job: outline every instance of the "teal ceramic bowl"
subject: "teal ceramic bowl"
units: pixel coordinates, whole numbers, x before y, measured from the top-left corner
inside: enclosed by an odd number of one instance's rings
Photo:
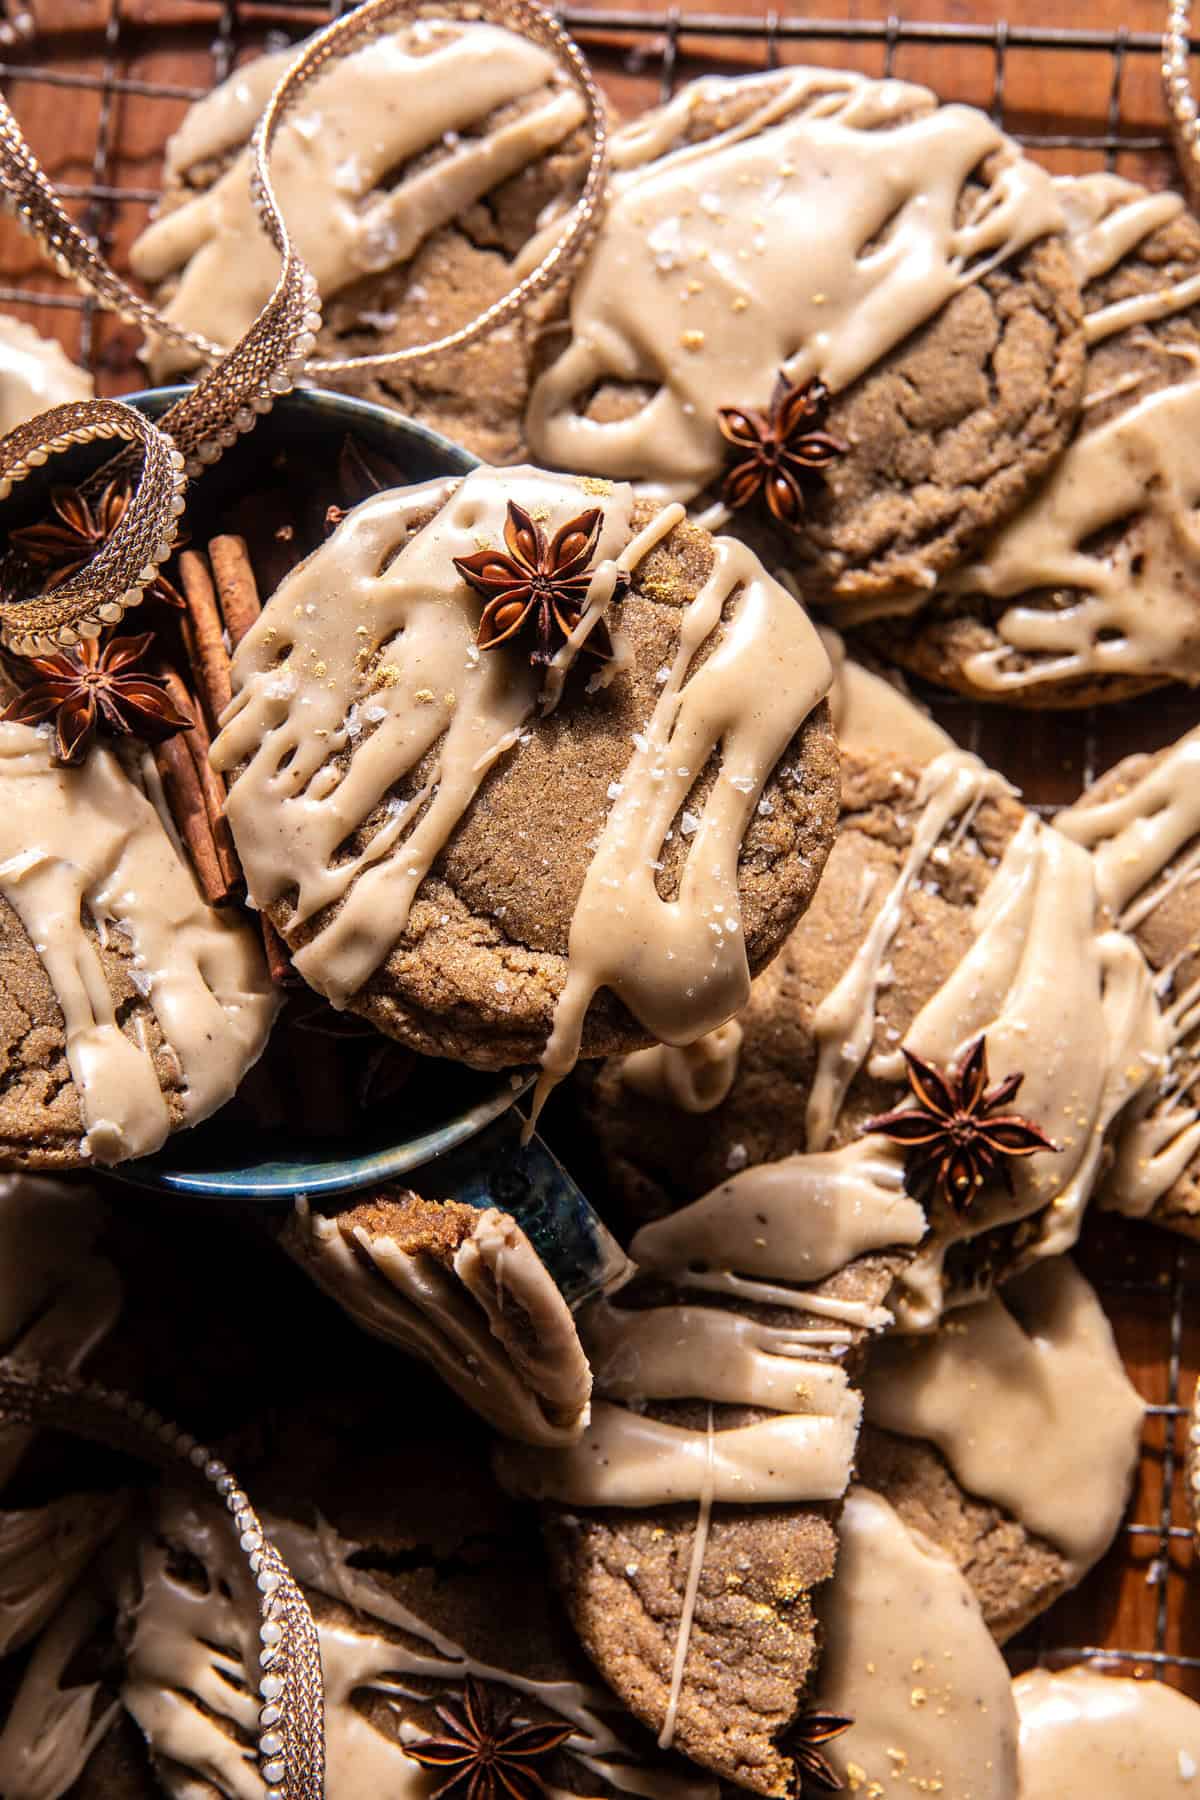
[[[158,1155],[114,1167],[111,1174],[126,1182],[161,1192],[267,1204],[345,1194],[400,1179],[429,1195],[460,1198],[478,1206],[498,1205],[518,1217],[570,1301],[608,1285],[624,1260],[580,1190],[536,1136],[523,1145],[513,1103],[533,1085],[530,1070],[483,1074],[437,1059],[418,1059],[417,1072],[395,1098],[365,1113],[350,1145],[307,1138],[302,1117],[275,1133],[250,1128],[219,1113],[195,1128],[172,1136]],[[286,448],[293,469],[298,451],[319,472],[333,467],[348,436],[398,469],[406,483],[468,473],[479,460],[443,437],[382,406],[313,390],[299,390],[283,399],[189,492],[187,526],[195,542],[228,528],[227,513],[236,497],[252,490],[275,455]],[[155,418],[186,390],[175,387],[128,396],[129,403]]]

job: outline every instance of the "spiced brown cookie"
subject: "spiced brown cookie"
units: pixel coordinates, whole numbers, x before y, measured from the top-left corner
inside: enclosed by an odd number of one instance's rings
[[[549,202],[562,203],[581,179],[588,152],[581,99],[548,53],[514,32],[480,20],[422,18],[406,22],[335,62],[306,92],[277,137],[272,166],[279,203],[300,253],[318,278],[325,318],[314,353],[323,358],[376,355],[447,336],[482,312],[515,284],[515,263]],[[173,323],[227,346],[239,341],[269,297],[279,263],[256,219],[249,190],[249,136],[274,86],[297,52],[289,48],[245,64],[189,112],[167,150],[166,191],[157,216],[135,243],[130,260]],[[488,461],[509,461],[521,450],[521,421],[539,315],[531,312],[466,348],[402,370],[320,379],[393,406],[455,438]],[[187,348],[159,341],[149,348],[150,368],[159,380],[195,365]]]
[[[526,427],[530,453],[545,464],[646,482],[652,492],[687,498],[724,496],[736,509],[734,529],[772,530],[773,553],[794,572],[809,600],[859,601],[932,586],[988,529],[1013,512],[1065,443],[1079,406],[1083,366],[1078,284],[1062,245],[1062,212],[1050,181],[979,111],[939,104],[928,89],[800,66],[738,81],[702,79],[616,135],[614,193],[600,233],[571,287],[568,330],[532,389]]]
[[[1099,1194],[1100,1204],[1135,1217],[1148,1218],[1190,1236],[1200,1236],[1200,1112],[1193,1098],[1198,1056],[1196,982],[1200,976],[1195,869],[1200,856],[1200,732],[1192,731],[1163,752],[1130,756],[1105,773],[1073,806],[1058,815],[1057,828],[1094,853],[1100,891],[1114,918],[1137,946],[1152,975],[1155,999],[1152,1019],[1159,1079],[1138,1094],[1120,1118],[1114,1137],[1114,1158]]]
[[[284,581],[234,658],[234,704],[213,756],[232,778],[227,810],[251,894],[285,936],[304,980],[415,1049],[491,1068],[542,1058],[553,1075],[575,1060],[659,1035],[696,1036],[732,1013],[812,896],[832,837],[837,805],[837,754],[823,698],[830,681],[829,661],[805,615],[742,544],[713,538],[672,510],[637,501],[628,487],[525,470],[482,470],[462,481],[384,493],[356,509],[313,557]]]
[[[1057,183],[1069,224],[1068,246],[1083,287],[1088,356],[1083,414],[1070,446],[1041,489],[929,601],[904,618],[879,620],[863,634],[881,653],[931,680],[977,698],[1025,706],[1077,706],[1118,699],[1173,680],[1200,680],[1200,614],[1194,599],[1200,574],[1190,526],[1196,499],[1189,453],[1200,417],[1200,228],[1177,194],[1149,192],[1116,176],[1096,174]]]
[[[888,757],[844,757],[842,827],[815,901],[779,957],[755,984],[730,1051],[724,1095],[696,1091],[687,1074],[698,1053],[663,1049],[607,1064],[582,1080],[585,1109],[618,1196],[635,1218],[652,1219],[630,1246],[636,1260],[657,1270],[681,1268],[684,1245],[707,1266],[756,1272],[778,1254],[774,1234],[786,1230],[785,1197],[803,1180],[819,1192],[828,1173],[826,1243],[805,1247],[815,1274],[833,1242],[847,1259],[869,1249],[910,1247],[895,1303],[909,1325],[930,1325],[947,1301],[985,1292],[995,1274],[1064,1247],[1073,1239],[1099,1167],[1103,1129],[1150,1064],[1144,1013],[1132,1023],[1121,1004],[1118,964],[1137,992],[1147,984],[1131,945],[1111,942],[1089,859],[1023,810],[1006,783],[974,758],[952,750],[919,770]],[[1012,1159],[1012,1193],[997,1162],[964,1171],[961,1205],[931,1117],[926,1158],[904,1150],[906,1126],[887,1136],[889,1114],[930,1094],[919,1066],[934,1067],[936,1081],[958,1083],[972,1105],[1023,1118],[1057,1147]],[[837,1203],[841,1180],[852,1178],[873,1201],[845,1227]],[[733,1227],[762,1213],[762,1246]]]
[[[197,1122],[221,1106],[263,1049],[277,1004],[252,926],[206,906],[174,833],[159,812],[135,759],[124,766],[110,750],[93,748],[81,767],[58,766],[45,730],[9,722],[0,726],[0,1033],[5,1075],[0,1104],[0,1163],[9,1168],[65,1169],[117,1161],[156,1150],[170,1132]]]
[[[993,1633],[1003,1642],[1084,1576],[1112,1542],[1127,1501],[1138,1455],[1144,1405],[1127,1378],[1098,1297],[1068,1259],[1054,1257],[1006,1284],[1001,1295],[956,1313],[931,1337],[894,1337],[875,1347],[864,1381],[866,1427],[859,1448],[858,1478],[885,1497],[906,1523],[943,1548],[967,1577]]]

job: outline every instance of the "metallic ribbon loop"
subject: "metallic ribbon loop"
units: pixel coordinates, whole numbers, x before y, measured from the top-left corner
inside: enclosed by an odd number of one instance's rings
[[[255,1580],[260,1599],[261,1675],[247,1668],[247,1681],[257,1681],[263,1704],[260,1714],[259,1765],[268,1794],[281,1800],[322,1800],[324,1789],[324,1699],[318,1634],[304,1595],[274,1546],[266,1539],[261,1522],[227,1466],[206,1447],[128,1395],[31,1362],[0,1358],[0,1427],[12,1425],[64,1431],[171,1469],[182,1462],[193,1479],[205,1481],[222,1500]]]
[[[1191,0],[1169,0],[1167,24],[1163,41],[1163,82],[1172,139],[1188,199],[1194,210],[1200,210],[1200,114],[1192,87],[1190,72],[1190,36]]]
[[[292,243],[270,180],[270,152],[279,128],[304,91],[328,65],[401,20],[428,14],[427,0],[366,0],[358,9],[339,18],[309,40],[279,80],[252,140],[252,192],[260,220],[283,260],[278,282],[267,305],[240,342],[229,350],[171,324],[109,267],[95,246],[71,220],[35,159],[6,103],[0,98],[0,193],[52,262],[104,306],[151,334],[184,344],[211,366],[159,422],[156,436],[170,440],[194,479],[302,377],[377,371],[418,363],[466,345],[498,328],[556,281],[579,259],[598,227],[607,174],[607,139],[604,103],[578,46],[535,0],[448,0],[439,11],[453,17],[494,19],[550,50],[581,93],[593,143],[583,188],[559,236],[534,269],[466,325],[436,340],[377,356],[311,361],[321,320],[318,287]],[[152,436],[127,426],[113,435],[139,436],[148,453],[120,525],[120,556],[100,553],[71,580],[34,600],[4,602],[0,611],[0,639],[9,649],[26,654],[54,643],[70,644],[116,620],[150,579],[174,540],[176,517],[148,449]],[[0,443],[0,478],[24,479],[39,452],[66,447],[50,440],[45,416]],[[113,402],[84,402],[72,410],[85,420]]]

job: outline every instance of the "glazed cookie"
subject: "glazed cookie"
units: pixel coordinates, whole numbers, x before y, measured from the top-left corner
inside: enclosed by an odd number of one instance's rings
[[[820,1603],[825,1641],[818,1686],[820,1711],[853,1722],[827,1750],[830,1762],[850,1793],[880,1796],[907,1792],[943,1794],[950,1800],[1011,1800],[1017,1792],[1017,1719],[1008,1672],[962,1573],[930,1542],[908,1526],[881,1496],[859,1485],[851,1490],[843,1513],[837,1575]]]
[[[421,1748],[430,1737],[446,1738],[450,1717],[507,1741],[524,1728],[512,1780],[539,1778],[567,1794],[678,1796],[687,1771],[665,1755],[597,1688],[547,1590],[534,1522],[497,1493],[488,1475],[484,1445],[460,1428],[447,1431],[444,1409],[418,1386],[400,1424],[384,1431],[369,1409],[326,1394],[302,1414],[266,1421],[264,1452],[245,1475],[268,1532],[302,1585],[318,1625],[324,1678],[328,1793],[347,1798],[426,1790]],[[253,1689],[260,1647],[253,1588],[225,1518],[167,1489],[141,1546],[129,1610],[123,1705],[145,1735],[154,1770],[167,1795],[202,1800],[241,1792],[251,1778],[259,1701]]]
[[[905,1328],[930,1328],[946,1304],[982,1296],[993,1278],[1070,1247],[1098,1172],[1105,1128],[1152,1065],[1156,1029],[1148,976],[1130,939],[1110,929],[1098,900],[1091,858],[1023,809],[1004,780],[968,754],[950,750],[920,770],[886,757],[844,757],[842,828],[814,903],[739,1015],[740,1045],[730,1040],[724,1082],[701,1090],[687,1075],[700,1053],[661,1049],[608,1063],[583,1082],[585,1107],[619,1202],[645,1224],[630,1247],[641,1267],[674,1275],[692,1267],[755,1275],[796,1238],[787,1273],[796,1280],[869,1251],[901,1252],[904,1266],[892,1304]],[[952,1104],[943,1083],[956,1084],[980,1117],[1018,1115],[1038,1138],[1001,1126],[996,1141],[1031,1152],[958,1173],[933,1123],[921,1134],[889,1116],[925,1095],[929,1105]],[[792,1217],[799,1190],[814,1196],[811,1234],[798,1232]]]
[[[1120,698],[1172,680],[1200,680],[1200,612],[1195,603],[1200,561],[1193,539],[1193,513],[1200,491],[1192,481],[1190,449],[1200,418],[1200,228],[1177,193],[1151,193],[1112,175],[1096,174],[1057,182],[1071,234],[1067,243],[1083,288],[1088,357],[1083,417],[1070,447],[1032,500],[912,618],[880,621],[866,635],[881,652],[922,676],[974,697],[1026,706],[1073,706]]]
[[[503,1435],[532,1443],[565,1443],[579,1437],[588,1419],[592,1377],[570,1309],[518,1222],[494,1207],[482,1210],[456,1202],[431,1202],[411,1193],[386,1192],[327,1216],[299,1201],[279,1240],[302,1269],[365,1331],[432,1364],[457,1394]]]
[[[1056,1672],[1035,1668],[1013,1681],[1013,1696],[1020,1719],[1019,1762],[1021,1800],[1111,1800],[1184,1799],[1193,1794],[1200,1763],[1200,1707],[1183,1693],[1152,1680],[1119,1678],[1079,1666]]]
[[[531,454],[548,465],[640,481],[656,494],[687,499],[716,493],[730,458],[744,461],[776,426],[797,456],[798,479],[761,464],[725,490],[732,501],[758,496],[738,520],[761,530],[770,492],[774,519],[791,518],[776,540],[809,599],[850,600],[930,587],[987,529],[1014,511],[1067,439],[1079,404],[1083,359],[1078,284],[1061,243],[1062,211],[1051,182],[979,111],[944,105],[924,88],[827,70],[795,68],[741,80],[703,79],[615,136],[613,196],[600,233],[571,290],[566,343],[533,385],[526,426]],[[807,409],[781,398],[814,382]],[[824,483],[806,481],[804,468],[824,463]],[[780,405],[766,418],[782,370]]]
[[[819,626],[819,633],[832,662],[834,677],[828,700],[839,747],[866,756],[891,752],[910,765],[922,764],[955,747],[954,741],[908,691],[898,671],[874,667],[855,656],[848,655],[843,637],[829,626]]]
[[[308,89],[277,136],[271,166],[278,199],[297,249],[319,282],[325,314],[315,353],[326,358],[381,354],[448,335],[501,297],[515,282],[513,265],[547,204],[570,193],[587,159],[582,100],[547,51],[488,22],[427,18],[410,21],[336,62]],[[250,197],[248,140],[271,91],[297,52],[293,47],[244,65],[189,113],[167,149],[165,200],[131,252],[133,269],[151,288],[170,322],[227,346],[240,340],[265,304],[277,279],[278,259],[260,225]],[[537,316],[530,313],[463,350],[390,374],[357,376],[336,382],[442,430],[489,461],[510,460],[517,453]],[[149,364],[157,381],[195,365],[186,348],[159,342],[149,346]]]
[[[60,1169],[115,1162],[157,1150],[170,1132],[202,1120],[224,1103],[263,1049],[277,1004],[253,929],[205,905],[167,817],[154,770],[142,762],[94,748],[83,767],[58,766],[46,731],[9,722],[0,726],[0,1030],[6,1075],[0,1102],[0,1158],[8,1167]]]
[[[1057,816],[1058,829],[1093,852],[1101,894],[1113,917],[1137,944],[1151,971],[1158,1003],[1156,1081],[1137,1096],[1119,1122],[1114,1159],[1100,1193],[1101,1204],[1135,1217],[1146,1217],[1191,1236],[1200,1236],[1200,1111],[1196,1099],[1199,956],[1195,872],[1200,859],[1200,729],[1160,753],[1132,755],[1107,772],[1073,806]]]
[[[93,383],[90,376],[70,362],[57,342],[42,337],[31,327],[15,319],[0,315],[0,435],[6,434],[39,413],[57,405],[90,399],[93,394]]]
[[[1040,1264],[1005,1285],[1002,1295],[958,1312],[932,1336],[892,1338],[874,1347],[864,1382],[866,1428],[857,1460],[860,1479],[885,1497],[902,1518],[947,1552],[970,1582],[992,1632],[1003,1642],[1084,1575],[1105,1552],[1117,1531],[1137,1464],[1144,1405],[1126,1377],[1109,1325],[1094,1290],[1064,1256]]]
[[[491,1068],[541,1059],[551,1078],[575,1060],[658,1036],[691,1039],[729,1018],[812,896],[834,833],[839,765],[826,706],[830,663],[809,621],[743,544],[709,534],[619,486],[524,470],[479,470],[463,480],[383,493],[354,510],[321,549],[284,582],[234,657],[234,700],[213,758],[232,778],[227,810],[252,897],[287,938],[298,972],[319,991],[419,1051]]]

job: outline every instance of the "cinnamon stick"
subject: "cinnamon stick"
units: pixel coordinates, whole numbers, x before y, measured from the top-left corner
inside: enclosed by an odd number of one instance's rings
[[[293,987],[301,984],[301,979],[297,974],[291,960],[286,944],[265,913],[260,913],[258,917],[269,974],[274,985],[284,987]]]
[[[212,768],[209,758],[211,740],[202,712],[175,669],[165,666],[159,672],[174,706],[194,722],[194,729],[186,735],[186,741],[212,834],[214,851],[229,898],[242,881],[242,873],[229,825],[224,816],[226,792],[222,777]]]
[[[153,757],[161,779],[169,811],[192,862],[202,892],[209,905],[226,904],[233,897],[233,888],[219,853],[202,784],[190,749],[183,739],[194,734],[187,733],[167,739],[153,747]]]
[[[211,540],[208,549],[221,610],[233,650],[237,647],[263,611],[257,585],[244,537],[226,533]]]
[[[185,636],[194,679],[207,724],[214,730],[222,713],[232,697],[230,655],[225,643],[224,627],[211,574],[205,558],[196,550],[188,549],[179,554],[179,570],[187,609],[185,617]]]

